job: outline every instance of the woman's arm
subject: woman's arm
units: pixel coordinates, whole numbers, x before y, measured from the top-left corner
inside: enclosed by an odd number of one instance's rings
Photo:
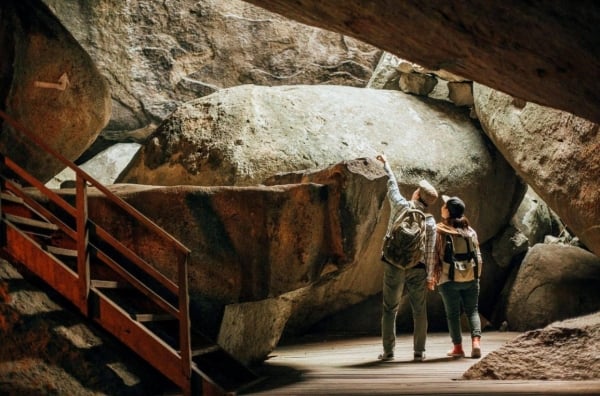
[[[435,220],[432,215],[431,216],[426,217],[426,232],[425,255],[425,262],[427,270],[427,285],[430,290],[434,290],[437,279],[436,268],[437,264],[436,233],[436,227]]]
[[[482,256],[480,250],[477,233],[471,228],[471,231],[473,236],[472,238],[478,266],[478,275],[480,276],[482,272],[483,263],[482,260]]]

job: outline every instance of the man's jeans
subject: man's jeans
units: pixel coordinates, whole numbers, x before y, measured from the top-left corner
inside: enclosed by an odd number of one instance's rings
[[[471,332],[471,337],[481,337],[481,324],[478,309],[478,302],[480,286],[478,279],[467,282],[459,282],[449,281],[442,284],[438,287],[443,301],[446,313],[448,327],[453,344],[462,344],[460,314],[461,316],[461,303],[468,320]]]
[[[424,264],[407,270],[400,269],[388,263],[383,262],[384,268],[383,291],[382,336],[384,353],[394,353],[396,334],[396,318],[405,284],[406,286],[412,311],[414,330],[413,334],[414,352],[421,353],[425,351],[425,345],[428,325],[427,318],[426,300],[427,288],[426,284],[427,274]]]

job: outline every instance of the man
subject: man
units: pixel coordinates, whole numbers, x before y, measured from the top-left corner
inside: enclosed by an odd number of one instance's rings
[[[426,222],[425,252],[416,266],[408,269],[402,269],[384,261],[382,329],[383,352],[378,358],[383,361],[393,360],[396,336],[396,317],[405,284],[406,286],[413,317],[414,330],[413,335],[414,361],[423,361],[425,357],[425,345],[428,325],[426,303],[427,288],[433,290],[435,286],[434,274],[435,256],[435,234],[436,222],[432,215],[427,215]],[[403,209],[407,207],[412,207],[420,210],[427,214],[427,209],[437,200],[438,194],[434,187],[423,179],[409,201],[401,195],[396,178],[384,155],[379,155],[375,158],[383,163],[384,169],[389,177],[387,185],[391,211],[388,226],[388,233],[392,226],[396,215]]]

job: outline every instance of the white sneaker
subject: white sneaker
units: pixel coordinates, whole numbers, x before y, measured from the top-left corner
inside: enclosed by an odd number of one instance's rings
[[[425,352],[415,352],[414,355],[413,361],[417,362],[421,362],[425,360],[426,358]]]
[[[378,359],[382,361],[387,361],[394,360],[394,353],[392,352],[385,353],[385,352],[378,356]]]

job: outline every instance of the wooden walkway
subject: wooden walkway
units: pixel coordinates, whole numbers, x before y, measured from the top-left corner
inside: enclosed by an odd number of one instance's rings
[[[600,381],[534,381],[462,380],[461,375],[478,360],[468,358],[455,360],[445,355],[451,344],[447,333],[428,334],[426,362],[412,362],[412,335],[402,335],[398,336],[395,361],[381,362],[376,359],[381,350],[381,342],[379,337],[340,338],[336,339],[305,341],[278,347],[264,364],[254,371],[265,378],[260,383],[240,393],[246,395],[485,395],[600,395]],[[482,338],[482,356],[500,347],[519,334],[508,332],[485,332]],[[464,351],[469,354],[470,348]]]

